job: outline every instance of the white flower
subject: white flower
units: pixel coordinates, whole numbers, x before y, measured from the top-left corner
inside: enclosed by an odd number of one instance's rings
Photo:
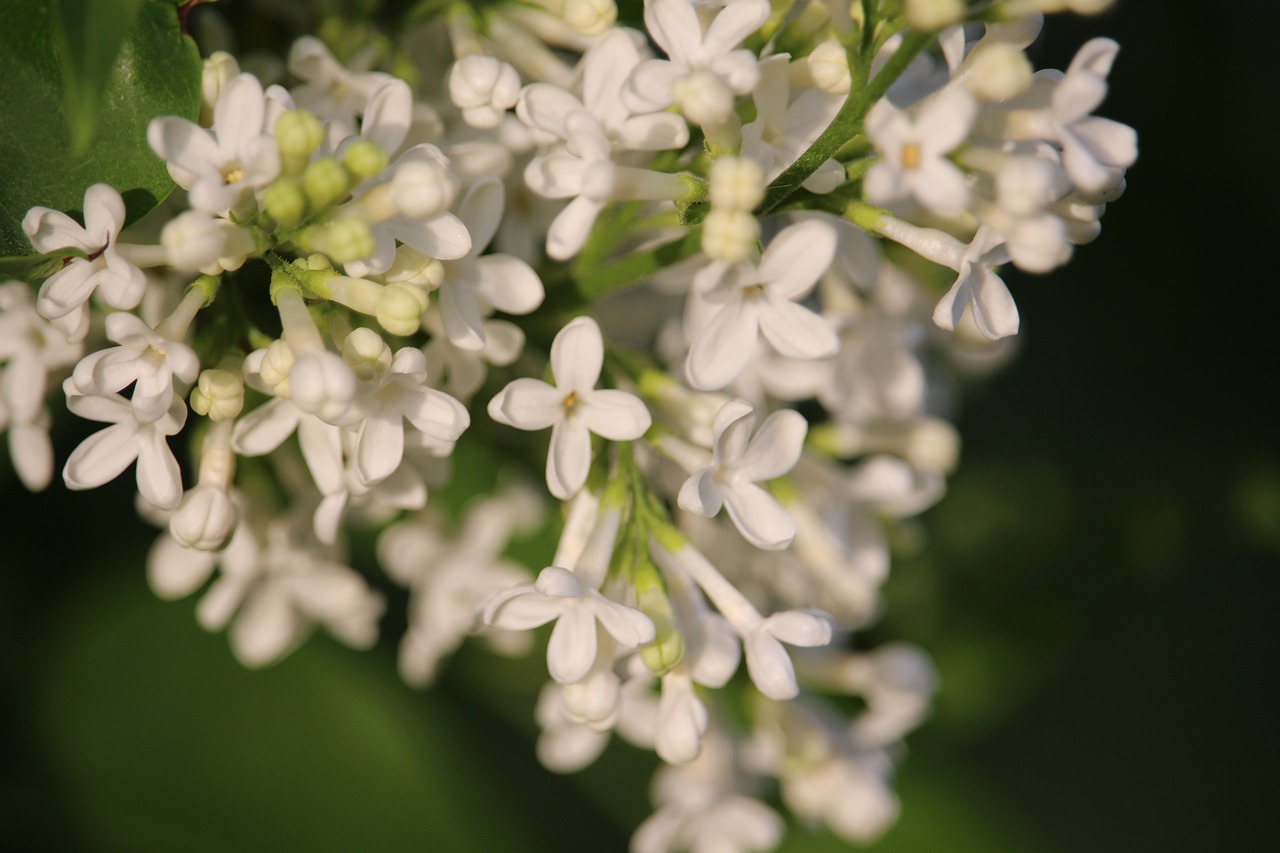
[[[402,462],[405,444],[405,420],[435,442],[453,443],[470,424],[468,411],[455,399],[426,385],[427,370],[425,357],[421,349],[406,347],[396,352],[388,368],[371,379],[362,390],[358,403],[362,417],[357,434],[353,459],[354,470],[364,484],[372,484],[387,478]],[[384,350],[387,346],[376,333],[368,329],[356,329],[349,337],[373,338]]]
[[[962,172],[944,156],[965,141],[977,112],[976,101],[961,87],[949,87],[926,101],[914,120],[884,99],[878,102],[867,117],[866,132],[882,155],[865,176],[863,189],[869,202],[883,205],[911,196],[924,207],[942,214],[956,213],[968,206],[970,194]]]
[[[174,379],[189,384],[195,381],[200,369],[198,357],[186,344],[165,338],[136,316],[126,312],[114,312],[106,318],[106,336],[120,345],[91,353],[76,366],[72,379],[79,394],[112,394],[133,385],[131,404],[138,420],[144,422],[156,420],[164,415],[175,402]],[[176,399],[178,407],[183,405],[180,399]]]
[[[490,626],[512,630],[527,630],[556,620],[547,651],[548,673],[560,684],[572,684],[582,679],[590,672],[597,657],[597,622],[626,651],[654,640],[655,629],[650,619],[639,611],[607,599],[595,590],[585,587],[571,571],[557,567],[544,568],[534,583],[519,585],[497,593],[483,609],[483,621]]]
[[[809,89],[794,100],[790,101],[789,60],[786,55],[776,55],[762,61],[759,66],[760,80],[753,93],[757,118],[742,128],[742,152],[745,157],[758,161],[764,169],[766,183],[770,182],[789,166],[809,147],[834,119],[844,100],[843,96],[830,94],[819,89]],[[814,192],[829,192],[845,180],[844,168],[835,160],[829,160],[805,180],[803,186]]]
[[[691,0],[646,0],[644,18],[649,34],[668,56],[668,60],[648,60],[635,67],[622,92],[623,102],[636,113],[657,112],[678,102],[687,117],[701,125],[721,123],[730,117],[733,107],[733,96],[751,92],[759,77],[756,55],[748,50],[734,48],[764,24],[771,12],[768,0],[732,0],[721,9],[704,32],[697,9]]]
[[[181,431],[186,419],[186,408],[180,399],[174,398],[168,411],[157,420],[140,421],[130,401],[117,394],[81,396],[69,379],[65,386],[68,409],[78,416],[112,425],[90,436],[74,450],[64,466],[63,477],[68,488],[75,490],[95,488],[113,479],[137,460],[136,479],[139,493],[144,500],[155,506],[168,509],[177,505],[183,493],[178,464],[165,439]]]
[[[756,420],[754,407],[746,400],[736,399],[726,404],[716,416],[713,427],[713,459],[711,465],[688,478],[680,490],[678,502],[683,509],[708,517],[715,516],[724,505],[734,524],[746,539],[758,547],[773,550],[787,547],[795,536],[795,526],[785,510],[758,483],[779,477],[791,470],[798,462],[807,430],[807,420],[793,410],[781,410],[769,415],[753,437],[751,432]]]
[[[41,287],[36,307],[43,316],[51,320],[66,317],[84,306],[95,290],[99,290],[104,300],[115,309],[131,309],[139,305],[146,287],[146,278],[141,270],[118,252],[116,241],[126,219],[125,205],[118,192],[106,184],[94,184],[85,191],[84,202],[85,226],[81,226],[65,214],[43,207],[33,207],[23,218],[23,228],[37,252],[45,253],[67,248],[79,249],[87,254],[87,258],[69,258],[64,266],[46,280]]]
[[[713,262],[695,276],[694,287],[708,303],[720,306],[705,326],[693,335],[685,369],[691,385],[700,390],[713,390],[725,387],[738,376],[752,356],[759,333],[782,355],[802,359],[818,359],[834,354],[839,346],[835,334],[819,315],[796,303],[810,292],[835,255],[837,240],[836,228],[820,220],[810,220],[787,227],[773,239],[758,263],[745,262],[730,266],[723,262]]]
[[[240,74],[221,90],[215,110],[212,130],[206,130],[187,120],[176,116],[165,116],[153,119],[148,128],[148,142],[155,154],[177,169],[175,177],[188,190],[191,207],[213,214],[221,214],[230,210],[241,211],[250,205],[253,192],[265,188],[280,172],[280,156],[277,141],[264,131],[267,119],[267,102],[260,82],[252,74]]]
[[[501,123],[504,112],[515,106],[520,89],[519,76],[512,66],[494,57],[481,54],[471,54],[461,58],[451,67],[448,77],[448,88],[450,99],[462,112],[463,120],[474,128],[494,129]]]
[[[619,97],[627,74],[641,62],[637,48],[624,31],[616,30],[600,38],[584,55],[581,64],[583,80],[582,102],[559,87],[535,83],[523,89],[516,107],[519,118],[532,129],[565,143],[530,161],[524,173],[528,186],[542,197],[574,199],[554,218],[547,235],[547,252],[554,259],[567,259],[579,251],[600,210],[611,199],[657,199],[677,197],[685,190],[677,177],[614,163],[623,151],[650,151],[683,147],[688,142],[688,130],[683,120],[667,112],[633,116]]]
[[[561,499],[568,499],[585,484],[591,460],[591,432],[613,441],[629,441],[641,437],[651,425],[651,415],[638,397],[620,390],[595,388],[603,363],[603,342],[598,325],[590,317],[578,317],[568,324],[556,335],[551,348],[551,369],[556,385],[552,385],[533,378],[520,378],[510,383],[489,402],[488,411],[493,420],[521,429],[535,430],[553,427],[546,472],[548,485],[552,494]]]
[[[941,328],[953,330],[968,307],[979,330],[988,338],[994,340],[1018,333],[1019,315],[1012,297],[1003,281],[991,268],[1009,260],[1008,249],[1000,235],[983,225],[961,254],[955,267],[959,277],[936,306],[933,316],[934,322]]]
[[[496,179],[482,178],[473,185],[458,207],[458,217],[472,237],[470,250],[460,258],[443,261],[443,281],[438,292],[438,308],[443,330],[454,347],[474,353],[483,352],[488,342],[488,331],[494,328],[493,322],[485,319],[496,309],[508,314],[523,315],[531,313],[543,302],[544,294],[542,282],[529,264],[511,255],[498,253],[481,255],[492,239],[502,218],[505,200],[503,184]]]
[[[320,39],[305,35],[291,45],[287,63],[289,72],[305,82],[291,90],[293,97],[300,108],[306,109],[321,118],[333,121],[343,126],[348,134],[354,129],[356,116],[364,115],[374,94],[388,82],[394,79],[389,75],[377,72],[352,72],[338,62]]]
[[[1121,172],[1137,159],[1137,138],[1133,129],[1116,121],[1091,115],[1107,95],[1107,77],[1120,46],[1109,38],[1094,38],[1082,46],[1051,95],[1050,119],[1052,135],[1063,149],[1063,164],[1071,178],[1084,193],[1097,194],[1119,183]]]

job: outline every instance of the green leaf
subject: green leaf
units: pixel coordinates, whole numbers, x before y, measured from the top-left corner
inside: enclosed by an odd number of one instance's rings
[[[70,258],[77,257],[82,258],[87,256],[81,249],[69,248],[44,254],[20,257],[0,257],[0,280],[18,279],[33,283],[39,283],[59,270]]]
[[[72,155],[79,157],[86,154],[95,132],[105,87],[116,60],[137,18],[140,0],[57,0],[51,5],[52,31],[59,54],[65,58],[62,68],[65,107],[70,126]]]
[[[63,25],[62,16],[78,6],[96,7],[101,0],[10,0],[0,4],[0,164],[0,255],[21,256],[31,248],[20,225],[30,207],[43,206],[79,214],[85,189],[95,182],[109,183],[123,195],[131,222],[157,205],[174,187],[166,168],[146,144],[146,128],[153,117],[169,114],[195,119],[199,108],[201,63],[194,41],[182,35],[174,5],[163,0],[105,0],[101,4],[127,16],[126,5],[143,2],[110,66],[104,66],[117,21],[97,27],[101,13],[95,9],[91,19]],[[84,134],[85,109],[96,116],[84,154],[76,154],[76,133]],[[101,37],[85,57],[70,55]],[[92,90],[95,106],[85,106]]]

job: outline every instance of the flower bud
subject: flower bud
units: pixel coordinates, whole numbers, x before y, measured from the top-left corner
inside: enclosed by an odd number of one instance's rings
[[[965,17],[965,0],[905,0],[905,16],[908,24],[914,28],[928,32],[936,31],[960,22]]]
[[[342,359],[360,380],[367,381],[377,378],[390,369],[393,357],[390,349],[380,335],[371,329],[361,327],[353,330],[345,339],[342,346]]]
[[[759,222],[750,212],[743,210],[729,210],[713,209],[706,217],[703,223],[702,250],[712,259],[735,263],[746,260],[751,254],[759,235]]]
[[[618,10],[614,0],[565,0],[561,13],[564,22],[575,31],[585,36],[598,36],[610,29],[617,20]]]
[[[233,55],[224,51],[216,51],[203,60],[201,87],[201,98],[200,123],[201,127],[212,127],[214,109],[222,90],[240,71],[237,61]]]
[[[413,284],[398,282],[384,286],[379,296],[376,309],[376,319],[385,330],[392,334],[404,336],[412,335],[420,329],[422,316],[428,308],[428,297],[425,290]]]
[[[263,206],[268,216],[285,228],[292,228],[299,224],[307,212],[307,194],[299,181],[283,175],[267,187],[263,194]]]
[[[307,236],[310,245],[327,256],[336,264],[345,264],[352,261],[369,257],[376,249],[376,241],[368,224],[363,220],[352,217],[342,217],[328,223]]]
[[[351,175],[342,164],[333,158],[322,158],[309,164],[303,174],[303,183],[305,191],[313,209],[320,210],[328,207],[348,194],[351,188]]]
[[[1023,217],[1037,214],[1055,201],[1055,173],[1061,170],[1048,160],[1033,156],[1014,156],[1005,161],[995,176],[996,199],[1001,207],[1013,216]]]
[[[343,154],[343,164],[357,180],[365,180],[381,173],[386,167],[388,160],[387,152],[378,144],[370,140],[360,139],[350,145]]]
[[[701,126],[721,124],[732,115],[734,107],[734,97],[732,91],[720,76],[711,71],[699,69],[676,81],[672,90],[676,102],[685,116],[689,121]]]
[[[308,352],[296,360],[288,375],[290,397],[302,411],[312,414],[329,423],[341,425],[349,412],[356,392],[356,378],[350,367],[338,356],[326,350]]]
[[[237,269],[255,249],[252,235],[248,230],[222,219],[197,211],[186,211],[167,223],[161,230],[161,243],[165,250],[169,265],[180,271],[189,272],[209,270],[213,274],[229,269]]]
[[[764,172],[757,161],[745,157],[722,157],[712,164],[709,176],[709,194],[713,206],[720,209],[751,211],[763,200],[765,187]]]
[[[244,385],[242,379],[229,371],[220,369],[207,369],[200,373],[197,383],[190,396],[191,407],[196,413],[216,421],[224,421],[233,419],[239,415],[243,407],[244,399]]]
[[[446,212],[455,199],[458,188],[458,180],[444,164],[434,161],[411,161],[398,166],[390,185],[390,197],[402,214],[415,219],[426,219]]]
[[[491,56],[480,54],[470,54],[457,61],[450,70],[448,82],[450,98],[462,111],[464,121],[471,126],[484,129],[496,128],[501,122],[505,111],[514,107],[520,91],[520,82],[518,74],[512,66]]]
[[[305,163],[324,140],[324,127],[314,115],[304,109],[293,109],[285,112],[277,120],[274,131],[282,159]]]
[[[620,698],[620,679],[611,669],[597,668],[581,681],[563,686],[561,697],[565,716],[574,722],[602,730],[607,730],[615,718]]]
[[[822,91],[832,94],[847,94],[851,85],[851,81],[846,50],[838,41],[832,39],[819,43],[807,57],[808,70],[815,86]]]
[[[976,51],[971,60],[971,69],[964,75],[964,84],[978,99],[989,102],[1000,102],[1014,98],[1027,89],[1032,79],[1032,67],[1024,52],[1014,44],[998,42]]]
[[[227,491],[211,484],[200,484],[186,492],[171,516],[169,522],[169,530],[174,539],[183,546],[204,551],[218,551],[225,547],[233,534],[238,518],[238,510]]]
[[[283,397],[289,397],[289,374],[295,362],[295,358],[291,349],[283,339],[279,339],[272,342],[265,350],[259,371],[259,376],[275,395]]]

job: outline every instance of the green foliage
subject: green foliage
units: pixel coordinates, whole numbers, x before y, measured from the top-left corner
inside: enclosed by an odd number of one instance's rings
[[[131,222],[154,208],[174,187],[164,165],[146,145],[146,127],[153,117],[169,114],[195,119],[199,107],[201,63],[194,41],[182,35],[174,4],[165,0],[19,0],[0,4],[0,164],[0,256],[24,255],[31,250],[20,223],[29,208],[40,205],[78,214],[86,187],[96,182],[108,183],[122,193]]]

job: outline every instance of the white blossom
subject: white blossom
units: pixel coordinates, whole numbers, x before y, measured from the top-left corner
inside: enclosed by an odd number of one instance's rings
[[[594,433],[613,442],[635,440],[647,432],[652,418],[642,402],[632,394],[620,390],[595,388],[603,363],[603,342],[598,325],[589,317],[579,317],[567,324],[554,339],[551,352],[551,371],[556,385],[531,378],[520,378],[508,384],[488,405],[488,413],[495,421],[526,430],[553,428],[546,471],[548,485],[553,495],[563,500],[577,492],[585,482],[592,457],[590,435]]]

